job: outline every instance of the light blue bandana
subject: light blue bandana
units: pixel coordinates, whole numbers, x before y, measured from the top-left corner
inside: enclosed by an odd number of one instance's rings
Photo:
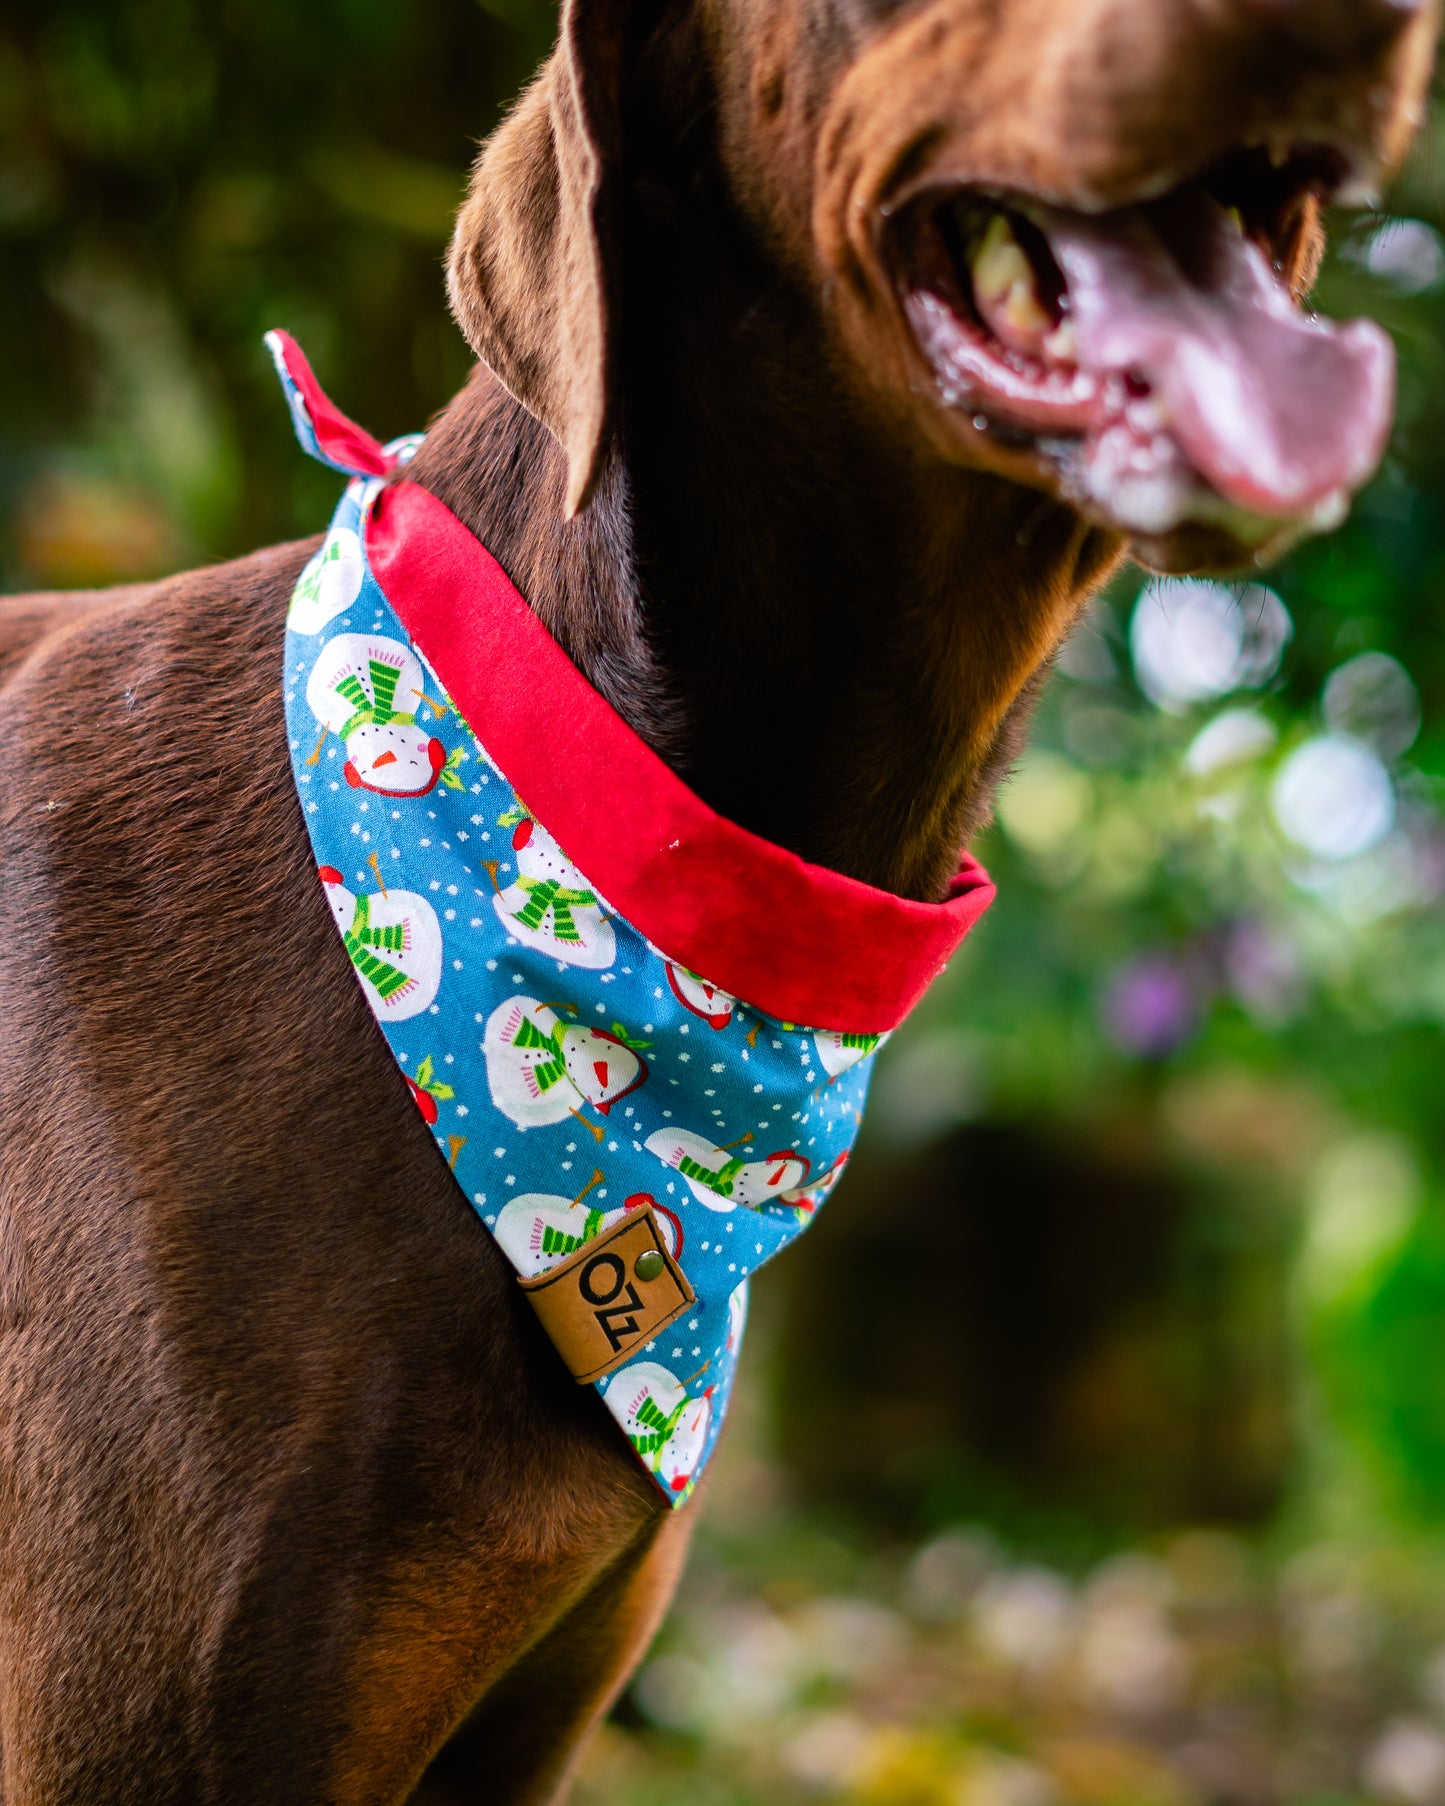
[[[363,450],[327,434],[324,401],[290,340],[273,334],[273,348],[304,447],[353,472],[323,546],[299,579],[289,611],[285,651],[285,708],[295,782],[338,934],[419,1111],[462,1191],[523,1279],[545,1274],[646,1204],[694,1297],[655,1337],[628,1346],[627,1319],[610,1312],[617,1359],[596,1388],[664,1496],[676,1504],[688,1498],[721,1432],[746,1315],[748,1277],[802,1232],[839,1177],[855,1139],[881,1033],[801,1028],[744,1004],[660,949],[571,860],[488,752],[488,721],[463,716],[376,578],[369,536],[390,466],[408,458],[417,440],[381,450],[352,427]],[[576,784],[596,786],[599,773],[578,765]]]

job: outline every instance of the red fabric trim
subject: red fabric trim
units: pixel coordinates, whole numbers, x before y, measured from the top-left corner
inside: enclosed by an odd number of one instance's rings
[[[996,895],[985,870],[965,854],[948,900],[938,906],[909,901],[811,864],[714,813],[648,748],[574,666],[489,553],[446,506],[415,483],[401,482],[377,497],[366,532],[372,570],[390,603],[501,771],[599,893],[662,952],[748,1004],[783,1021],[852,1034],[891,1030],[905,1017]]]
[[[397,460],[387,453],[379,442],[344,415],[323,391],[305,355],[290,334],[277,329],[273,336],[279,343],[287,371],[305,401],[321,453],[350,472],[378,476],[388,475],[395,466]]]

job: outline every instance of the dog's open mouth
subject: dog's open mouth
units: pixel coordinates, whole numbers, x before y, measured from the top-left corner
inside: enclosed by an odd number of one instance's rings
[[[1282,155],[1262,149],[1238,151],[1210,173],[1161,198],[1095,215],[1064,211],[1026,198],[964,189],[927,194],[914,201],[897,223],[899,286],[905,312],[943,400],[970,433],[1033,463],[1094,519],[1127,532],[1161,564],[1175,560],[1171,539],[1209,537],[1247,552],[1272,549],[1298,532],[1334,525],[1383,455],[1393,413],[1394,357],[1387,335],[1369,322],[1334,323],[1301,310],[1287,281],[1316,197],[1329,199],[1349,172],[1338,152],[1308,149]]]

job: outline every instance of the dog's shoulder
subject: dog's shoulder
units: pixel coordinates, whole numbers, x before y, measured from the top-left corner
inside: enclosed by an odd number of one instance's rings
[[[0,605],[0,645],[9,645],[10,665],[0,693],[0,851],[5,865],[7,913],[42,895],[52,932],[74,907],[82,919],[94,906],[140,908],[170,936],[182,936],[204,897],[282,894],[293,904],[311,864],[287,763],[281,669],[286,608],[299,573],[319,541],[277,547],[151,584],[101,592],[16,597]]]
[[[55,670],[85,663],[101,645],[119,651],[128,646],[139,659],[187,641],[220,640],[251,625],[277,641],[285,608],[297,576],[319,543],[318,539],[271,547],[231,562],[200,568],[160,580],[95,590],[41,592],[0,596],[0,698],[32,664],[47,666],[44,682]]]

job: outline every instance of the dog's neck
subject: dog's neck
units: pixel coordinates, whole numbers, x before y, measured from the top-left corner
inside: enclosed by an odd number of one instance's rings
[[[941,897],[1015,749],[1038,676],[1114,549],[1062,506],[993,478],[931,466],[879,447],[880,433],[844,395],[806,297],[789,293],[710,206],[680,221],[668,197],[632,255],[618,435],[592,503],[574,520],[563,519],[563,456],[555,441],[483,368],[436,423],[411,472],[477,533],[588,679],[715,810],[812,861],[915,899]]]

